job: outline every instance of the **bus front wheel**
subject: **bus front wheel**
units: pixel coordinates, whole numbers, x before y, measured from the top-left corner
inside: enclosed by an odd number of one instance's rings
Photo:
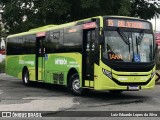
[[[23,82],[24,85],[28,86],[30,84],[29,77],[29,73],[27,69],[26,68],[23,72],[22,78]]]
[[[86,92],[86,90],[80,87],[80,82],[79,75],[76,73],[75,73],[71,75],[69,80],[69,84],[68,88],[70,92],[71,92],[75,95],[84,95]]]

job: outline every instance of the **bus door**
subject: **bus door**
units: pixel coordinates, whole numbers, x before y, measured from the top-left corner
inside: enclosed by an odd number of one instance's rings
[[[86,87],[93,87],[94,85],[93,86],[94,76],[94,65],[95,49],[95,29],[90,29],[88,30],[89,29],[83,31],[83,48],[82,63],[82,85]]]
[[[38,81],[44,80],[44,76],[45,78],[44,73],[45,63],[43,62],[45,62],[44,58],[45,54],[45,49],[44,44],[45,36],[45,32],[43,33],[44,32],[40,33],[37,33],[36,42],[36,80],[40,80]]]

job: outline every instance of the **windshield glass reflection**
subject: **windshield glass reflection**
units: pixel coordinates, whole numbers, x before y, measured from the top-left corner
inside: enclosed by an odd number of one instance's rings
[[[105,31],[104,36],[105,34],[105,40],[103,52],[103,58],[110,60],[128,62],[149,62],[153,61],[153,35],[148,33],[136,32],[131,32],[113,31]]]

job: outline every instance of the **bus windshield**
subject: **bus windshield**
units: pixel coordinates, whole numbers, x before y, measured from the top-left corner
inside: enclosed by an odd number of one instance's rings
[[[133,32],[114,30],[116,31],[105,31],[104,34],[105,41],[104,42],[104,47],[102,55],[104,59],[106,59],[114,61],[131,62],[149,62],[153,61],[153,34],[149,33],[145,33],[141,31],[139,32]]]

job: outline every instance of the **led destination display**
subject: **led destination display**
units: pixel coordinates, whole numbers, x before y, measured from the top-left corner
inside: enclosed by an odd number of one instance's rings
[[[129,28],[144,29],[151,29],[150,23],[143,21],[132,20],[126,19],[107,19],[106,21],[106,25],[112,27],[118,27]]]

